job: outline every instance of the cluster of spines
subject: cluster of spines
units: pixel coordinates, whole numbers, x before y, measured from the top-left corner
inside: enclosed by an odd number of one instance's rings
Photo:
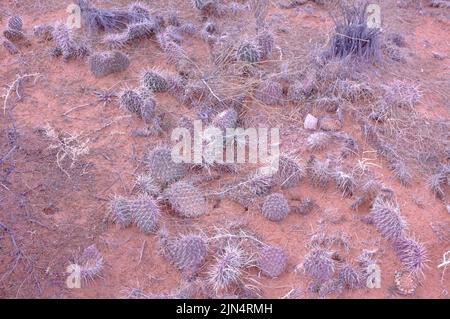
[[[187,168],[185,164],[176,162],[172,159],[171,149],[163,146],[164,147],[159,147],[154,150],[147,156],[146,161],[151,175],[158,184],[164,185],[172,183],[179,180],[185,176],[187,172]]]
[[[228,242],[225,247],[220,250],[211,266],[209,268],[207,272],[207,281],[208,283],[216,293],[227,290],[241,283],[245,274],[245,268],[251,263],[251,259],[248,254],[238,242]]]
[[[19,52],[19,50],[15,44],[10,41],[6,39],[2,41],[2,43],[3,47],[12,55],[18,54]]]
[[[315,282],[323,283],[329,280],[333,277],[335,270],[335,262],[332,257],[333,255],[331,251],[326,250],[322,248],[314,248],[307,254],[303,263],[302,267],[305,273],[309,275],[313,278]]]
[[[8,21],[7,25],[9,29],[21,31],[23,27],[23,22],[21,17],[17,16],[11,16],[8,20]]]
[[[260,249],[258,256],[256,261],[257,267],[261,270],[263,274],[271,278],[275,278],[281,276],[286,269],[287,265],[287,258],[286,254],[283,249],[277,246],[265,246]]]
[[[84,280],[88,281],[89,280],[93,280],[97,277],[99,277],[104,267],[104,262],[103,258],[97,248],[95,244],[94,244],[84,249],[81,255],[77,261],[78,266],[80,267],[79,272],[80,270],[80,277]]]
[[[269,30],[265,29],[259,31],[256,37],[256,41],[258,45],[259,50],[261,59],[271,59],[272,55],[272,52],[274,48],[274,39],[273,35]]]
[[[112,216],[113,221],[121,227],[125,228],[131,225],[132,221],[132,217],[131,202],[126,198],[122,196],[115,196],[110,203],[110,212]]]
[[[283,154],[276,158],[278,162],[278,171],[276,172],[275,177],[279,185],[283,188],[289,188],[298,186],[301,180],[304,176],[304,171],[305,171],[303,166],[299,164],[295,158],[287,154]]]
[[[181,271],[187,274],[195,274],[203,264],[207,255],[207,244],[203,237],[199,235],[183,235],[176,238],[169,238],[166,242],[163,248],[165,255],[169,261]]]
[[[309,149],[313,151],[319,151],[324,149],[328,146],[332,139],[330,134],[325,132],[318,132],[311,134],[306,140],[306,144]]]
[[[245,62],[252,63],[256,63],[260,61],[261,59],[261,54],[260,50],[257,45],[256,46],[253,42],[247,41],[243,41],[243,43],[238,47],[237,52],[237,56],[238,60]]]
[[[416,240],[412,238],[402,237],[395,242],[394,245],[395,250],[404,268],[408,271],[416,275],[423,275],[423,271],[427,266],[428,261],[427,252],[423,244]]]
[[[167,80],[166,81],[167,76],[165,73],[157,69],[152,69],[144,72],[141,78],[141,82],[142,86],[149,90],[153,92],[164,92],[168,91],[169,87],[169,84]]]
[[[83,43],[79,43],[75,38],[71,30],[66,24],[62,23],[58,23],[55,27],[53,31],[52,36],[55,46],[53,50],[53,55],[56,56],[62,55],[65,62],[72,58],[78,59],[79,58],[83,58],[89,55],[90,51],[88,47]]]
[[[190,183],[182,181],[177,182],[172,184],[164,191],[164,196],[168,201],[172,208],[179,216],[184,217],[198,217],[205,214],[207,207],[206,198],[199,189]]]
[[[134,222],[141,231],[146,234],[152,234],[156,232],[159,225],[160,213],[158,205],[152,197],[148,195],[141,195],[131,203],[131,209],[133,217]]]
[[[265,198],[263,205],[262,203],[261,211],[263,216],[272,221],[280,221],[287,217],[290,211],[290,208],[287,200],[282,193],[273,193]]]
[[[394,201],[390,199],[386,199],[379,196],[375,200],[370,211],[370,215],[377,230],[386,238],[394,242],[404,237],[407,229],[407,224],[403,216],[401,215],[399,206]]]
[[[332,178],[332,173],[331,160],[327,159],[323,161],[318,160],[313,154],[308,161],[307,166],[307,172],[309,177],[312,184],[317,187],[326,188]]]
[[[97,77],[103,77],[113,73],[121,72],[127,69],[130,64],[130,61],[127,55],[119,51],[105,51],[96,53],[90,56],[89,60],[89,64],[91,72]]]

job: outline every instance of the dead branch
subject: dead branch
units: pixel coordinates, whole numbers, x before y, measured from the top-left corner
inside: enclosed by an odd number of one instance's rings
[[[20,85],[24,79],[31,77],[35,77],[35,83],[40,74],[38,73],[34,73],[32,74],[27,74],[20,76],[16,76],[16,80],[10,85],[8,87],[5,95],[4,96],[4,103],[3,107],[4,115],[6,115],[7,103],[10,96],[13,91],[15,92],[20,101],[22,97],[19,92],[20,90]]]

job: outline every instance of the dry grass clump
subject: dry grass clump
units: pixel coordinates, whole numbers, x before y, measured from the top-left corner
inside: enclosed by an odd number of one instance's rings
[[[298,186],[301,180],[305,174],[305,170],[303,166],[299,164],[296,158],[290,155],[286,154],[282,154],[277,158],[273,160],[278,160],[278,170],[274,176],[278,184],[283,188],[290,188]]]
[[[371,61],[377,61],[380,57],[380,30],[375,28],[369,28],[366,23],[367,19],[366,10],[367,4],[362,3],[360,4],[348,5],[344,4],[340,5],[340,10],[338,18],[335,21],[335,29],[331,39],[330,47],[325,55],[332,57],[336,57],[343,58],[349,56]]]
[[[309,198],[305,198],[297,205],[292,208],[294,209],[292,209],[294,213],[298,213],[305,216],[311,214],[314,210],[318,208],[318,206],[314,200],[314,199]]]
[[[104,262],[103,258],[97,248],[95,244],[83,249],[82,255],[77,258],[76,263],[80,268],[80,275],[82,279],[87,281],[91,281],[98,277],[100,277],[102,272],[104,268]]]
[[[306,140],[306,144],[309,149],[313,151],[319,151],[324,149],[328,146],[331,141],[332,137],[329,133],[323,132],[318,132],[311,134]]]
[[[375,95],[374,89],[366,82],[360,81],[354,81],[347,79],[343,80],[339,78],[334,85],[334,93],[346,100],[351,101],[349,102],[355,103],[359,101],[370,101]]]
[[[312,184],[317,187],[326,188],[333,177],[333,172],[332,163],[331,159],[327,159],[323,161],[318,160],[314,155],[311,155],[308,161],[306,170],[309,178]]]
[[[336,170],[334,174],[334,180],[338,189],[341,191],[342,197],[349,197],[353,196],[354,193],[357,186],[357,184],[355,180],[353,175],[350,173],[345,172],[341,170]]]
[[[247,276],[246,269],[254,264],[253,256],[247,252],[243,247],[240,241],[228,241],[225,246],[222,247],[214,258],[215,259],[207,271],[206,276],[207,282],[212,288],[216,294],[223,291],[227,291],[237,286],[245,285],[245,280]]]
[[[269,105],[276,105],[282,103],[283,93],[283,89],[281,83],[272,79],[267,79],[260,84],[256,90],[255,94],[255,98],[264,104]]]
[[[420,100],[422,96],[422,93],[419,89],[418,85],[408,81],[402,80],[396,80],[388,85],[383,86],[384,92],[384,96],[387,103],[392,106],[402,108],[413,109]]]
[[[105,31],[107,32],[119,30],[125,28],[127,24],[132,20],[130,13],[124,10],[111,10],[107,9],[97,8],[92,5],[89,0],[78,0],[74,3],[79,6],[81,11],[82,20],[85,26],[90,33],[96,33],[101,31]]]
[[[66,132],[57,132],[54,128],[47,124],[43,129],[44,136],[50,140],[49,149],[56,150],[56,162],[58,166],[65,174],[69,176],[68,172],[64,168],[63,162],[66,160],[70,160],[70,168],[74,167],[75,163],[76,163],[84,156],[88,154],[90,150],[89,146],[90,140],[89,138],[83,138],[78,134],[73,134]]]
[[[450,8],[450,1],[446,0],[431,0],[430,6],[437,8]]]

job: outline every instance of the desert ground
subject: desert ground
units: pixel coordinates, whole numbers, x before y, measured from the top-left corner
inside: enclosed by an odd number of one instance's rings
[[[272,0],[119,1],[1,0],[0,5],[0,231],[0,298],[390,298],[449,298],[450,276],[446,268],[450,263],[450,0],[392,0],[357,3],[344,1]],[[269,145],[279,147],[278,171],[263,172],[263,163],[225,163],[201,158],[200,163],[176,163],[170,155],[175,144],[173,129],[184,128],[191,133],[196,122],[225,132],[225,128],[278,128],[279,142],[269,139]],[[238,139],[227,135],[220,139],[221,149]],[[207,146],[210,141],[200,135],[200,145]]]

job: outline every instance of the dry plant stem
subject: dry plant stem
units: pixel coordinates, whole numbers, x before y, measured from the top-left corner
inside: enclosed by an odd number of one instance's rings
[[[20,99],[22,98],[19,92],[21,82],[26,78],[31,77],[35,77],[35,83],[40,74],[38,73],[35,73],[31,74],[26,74],[21,76],[17,76],[16,80],[10,85],[8,86],[7,91],[4,97],[4,103],[3,107],[4,115],[6,115],[7,103],[11,94],[11,93],[14,89],[18,98]]]
[[[445,272],[448,266],[450,265],[450,251],[447,251],[447,252],[443,254],[443,262],[437,266],[437,268],[441,268],[444,267],[442,274],[441,280],[442,284],[444,282],[444,278]],[[449,257],[447,257],[448,255]]]

